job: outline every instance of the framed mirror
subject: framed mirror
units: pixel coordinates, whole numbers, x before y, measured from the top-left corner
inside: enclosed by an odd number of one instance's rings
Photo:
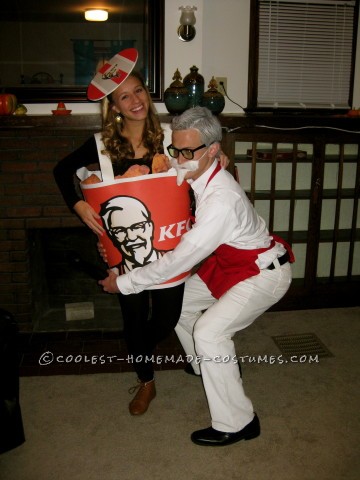
[[[135,68],[143,75],[154,101],[163,101],[163,64],[164,0],[78,0],[19,0],[4,3],[0,19],[0,92],[15,94],[19,103],[42,103],[63,101],[74,102],[87,102],[86,90],[88,85],[98,68],[99,63],[126,48],[135,47],[139,52],[139,58]],[[85,20],[84,13],[88,8],[99,8],[99,4],[108,11],[108,20],[103,22],[90,22]]]

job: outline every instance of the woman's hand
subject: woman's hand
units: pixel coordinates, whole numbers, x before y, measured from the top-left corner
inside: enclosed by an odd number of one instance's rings
[[[225,153],[220,150],[219,149],[218,155],[218,159],[222,168],[225,169],[227,168],[230,162],[228,157],[225,154]]]
[[[102,285],[104,291],[110,293],[118,293],[120,292],[117,286],[116,281],[117,276],[113,271],[109,270],[108,270],[109,275],[106,279],[102,280],[99,280],[98,284]]]
[[[107,254],[105,249],[101,241],[98,241],[97,244],[98,251],[102,259],[106,264],[107,262]]]
[[[74,210],[83,222],[96,234],[102,236],[105,230],[97,221],[100,217],[95,211],[86,201],[80,200],[74,206]]]

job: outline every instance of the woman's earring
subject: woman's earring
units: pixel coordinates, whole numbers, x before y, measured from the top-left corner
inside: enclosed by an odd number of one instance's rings
[[[115,123],[119,125],[119,123],[120,125],[122,121],[122,117],[121,114],[117,114],[115,117]]]

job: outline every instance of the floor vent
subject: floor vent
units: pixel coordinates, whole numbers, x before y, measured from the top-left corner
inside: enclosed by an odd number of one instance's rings
[[[274,336],[272,338],[280,350],[283,355],[287,357],[298,355],[318,355],[319,358],[328,357],[333,357],[333,355],[318,338],[315,334],[311,333],[304,333],[300,334],[294,334]]]

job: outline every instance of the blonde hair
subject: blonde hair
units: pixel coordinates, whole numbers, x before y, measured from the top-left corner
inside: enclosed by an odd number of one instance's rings
[[[112,109],[112,105],[111,94],[102,101],[102,114],[103,128],[102,137],[105,147],[104,153],[108,155],[112,162],[120,163],[124,160],[134,158],[135,153],[131,144],[127,138],[122,135],[123,126],[123,122],[117,123],[114,118],[119,114]],[[128,78],[133,77],[139,80],[147,94],[149,103],[149,111],[144,126],[142,137],[142,142],[147,151],[143,160],[151,160],[156,153],[163,153],[163,133],[158,116],[148,89],[141,75],[137,71],[132,71]]]

